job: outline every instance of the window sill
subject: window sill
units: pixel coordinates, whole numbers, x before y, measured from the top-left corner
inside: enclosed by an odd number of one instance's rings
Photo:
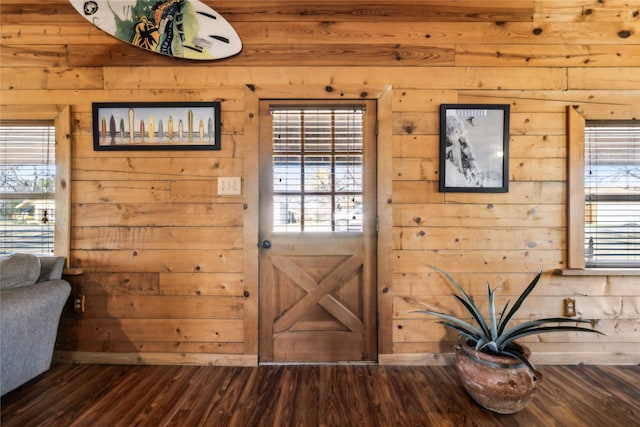
[[[63,271],[63,276],[75,276],[82,275],[84,272],[82,268],[78,267],[72,267],[70,268],[65,268]]]
[[[587,268],[583,269],[559,269],[555,271],[555,275],[568,276],[640,276],[640,268],[593,268]]]

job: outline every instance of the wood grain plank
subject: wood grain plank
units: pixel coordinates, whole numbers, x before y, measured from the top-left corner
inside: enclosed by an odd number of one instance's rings
[[[566,145],[565,147],[563,136],[559,135],[514,135],[510,137],[509,146],[509,152],[512,157],[516,159],[528,158],[536,160],[541,159],[550,160],[566,158]]]
[[[414,89],[408,90],[404,88],[397,88],[393,90],[392,106],[393,112],[413,111],[428,112],[435,113],[439,112],[439,104],[444,103],[457,103],[459,92],[454,90],[426,90]]]
[[[244,107],[242,93],[245,91],[241,88],[227,87],[223,88],[218,87],[214,88],[180,89],[165,88],[153,91],[132,88],[111,91],[107,94],[101,89],[94,90],[90,89],[83,90],[82,94],[91,100],[109,102],[126,102],[134,99],[145,102],[174,102],[178,101],[205,102],[216,101],[221,102],[223,112],[243,111]],[[92,144],[91,121],[92,103],[83,103],[76,92],[63,89],[50,89],[47,93],[61,105],[73,105],[72,115],[82,122],[75,125],[83,132],[74,132],[77,137],[78,144],[74,146],[77,157],[96,157]],[[15,89],[3,92],[3,101],[7,104],[18,107],[26,105],[35,108],[42,103],[42,91],[38,89]],[[188,151],[173,151],[171,157],[193,157],[192,153]],[[149,157],[158,156],[167,157],[167,152],[144,152],[143,155]],[[119,155],[132,156],[137,153],[124,151],[126,152],[110,152],[108,157],[115,157]],[[216,152],[217,157],[221,155],[225,148],[223,143],[223,150]],[[89,149],[85,149],[85,142]]]
[[[460,194],[452,193],[448,193],[446,196],[447,203],[459,203],[464,199],[466,203],[477,204],[481,204],[485,203],[488,208],[501,204],[531,204],[535,205],[554,204],[562,204],[564,199],[566,189],[563,181],[520,181],[511,183],[509,196],[505,197],[500,197],[496,195],[482,194],[469,194],[464,196]]]
[[[362,351],[363,345],[363,335],[346,331],[325,331],[319,332],[307,331],[304,336],[298,337],[295,332],[286,332],[274,333],[274,345],[273,356],[275,360],[287,361],[293,359],[307,361],[311,363],[330,362],[338,362],[347,360],[362,360],[364,356]]]
[[[472,0],[456,0],[460,7],[452,7],[447,1],[437,0],[428,0],[420,2],[380,0],[368,1],[359,0],[348,2],[332,1],[328,2],[310,1],[303,6],[294,1],[264,1],[257,7],[226,0],[215,2],[216,10],[228,19],[235,21],[265,21],[307,19],[328,20],[339,18],[350,18],[366,20],[378,20],[385,17],[400,18],[404,20],[427,20],[431,17],[436,20],[445,17],[457,20],[479,20],[488,19],[492,21],[501,17],[517,20],[518,15],[530,22],[533,6],[533,0],[494,0],[491,5],[479,5]],[[27,14],[39,10],[28,3],[7,0],[3,2],[3,12],[11,14]],[[59,0],[48,1],[50,6],[45,15],[69,13],[73,17],[72,8]]]
[[[617,330],[633,333],[633,314],[628,310],[623,309],[625,304],[633,310],[638,306],[638,298],[623,296],[609,296],[596,299],[589,297],[571,296],[576,299],[578,318],[589,320],[594,319],[593,327],[599,330],[598,321],[606,322],[607,320],[622,321],[629,321],[625,326],[612,323],[604,327],[605,330],[613,331]],[[453,313],[457,316],[465,317],[466,313],[465,309],[450,295],[435,299],[428,297],[405,296],[399,295],[394,301],[394,314],[399,318],[420,318],[425,316],[415,312],[423,307],[433,307],[432,310]],[[515,319],[547,318],[560,316],[563,312],[562,299],[555,296],[540,296],[534,295],[529,297],[523,311]],[[486,289],[485,293],[475,295],[483,312],[487,312]],[[507,300],[514,296],[500,294],[496,301],[497,307],[503,307]],[[586,340],[599,340],[606,341],[610,338],[587,335]],[[543,335],[540,342],[553,341],[553,338],[547,338]],[[522,284],[528,284],[528,280]],[[575,333],[567,333],[568,336]],[[532,277],[534,272],[529,275]]]
[[[511,181],[561,181],[565,179],[566,171],[565,160],[561,158],[535,158],[527,157],[519,158],[512,153],[511,155],[509,168]],[[399,180],[412,180],[416,181],[423,180],[431,180],[435,181],[439,179],[439,158],[414,158],[404,157],[400,159],[394,159],[393,163],[394,177]]]
[[[73,336],[82,341],[102,341],[139,342],[145,341],[160,342],[164,341],[177,342],[243,342],[242,319],[100,319],[85,319],[70,321],[63,319],[62,321],[67,323],[66,327],[73,332]],[[135,346],[131,345],[129,352],[135,352]],[[144,358],[144,352],[138,356]]]
[[[190,227],[186,226],[180,227],[132,227],[126,226],[122,227],[114,225],[115,226],[98,228],[92,226],[88,227],[74,227],[74,249],[83,250],[107,250],[111,249],[120,250],[125,249],[162,250],[199,249],[203,250],[222,249],[242,249],[244,242],[241,227]]]
[[[247,368],[228,367],[111,366],[107,365],[55,365],[40,382],[2,397],[1,425],[8,427],[117,424],[118,419],[128,425],[282,425],[424,425],[463,426],[471,416],[477,426],[554,425],[559,427],[612,425],[635,425],[635,414],[639,413],[636,385],[640,378],[639,366],[538,366],[543,379],[534,398],[524,410],[506,417],[485,410],[471,400],[462,387],[452,366],[271,366]]]
[[[584,130],[586,122],[583,116],[570,107],[567,107],[566,119],[567,127],[567,153],[568,157],[567,164],[567,240],[568,244],[567,251],[567,268],[574,269],[583,269],[585,265],[584,229],[585,221],[585,193],[584,188],[585,144]]]
[[[393,148],[392,155],[393,159],[398,159],[403,157],[410,158],[437,158],[440,152],[438,135],[393,135]]]
[[[566,112],[567,105],[571,105],[575,109],[583,114],[587,111],[592,112],[591,117],[602,117],[619,116],[626,119],[634,117],[629,111],[638,112],[634,106],[640,101],[640,90],[631,90],[624,91],[604,90],[538,91],[502,91],[498,93],[491,91],[460,91],[460,103],[506,103],[510,104],[512,112],[545,112],[549,113],[553,112],[560,113]]]
[[[301,4],[295,1],[262,1],[260,5],[249,8],[234,2],[221,2],[216,6],[221,13],[234,21],[279,21],[312,20],[316,21],[355,20],[371,20],[390,19],[408,21],[491,21],[523,21],[527,22],[532,20],[533,0],[495,0],[488,4],[479,4],[471,0],[458,0],[454,6],[450,2],[439,0],[428,0],[419,2],[379,0],[371,1],[356,0],[350,2],[330,1]]]
[[[70,338],[64,338],[57,342],[53,360],[59,363],[88,363],[88,360],[79,360],[78,353],[84,353],[99,354],[103,356],[102,363],[116,363],[115,355],[124,353],[129,354],[140,355],[136,361],[137,364],[142,364],[147,355],[162,354],[167,355],[172,354],[176,356],[169,364],[177,364],[181,362],[186,365],[188,361],[183,355],[190,355],[189,357],[199,354],[205,355],[242,355],[244,348],[243,342],[192,342],[158,341],[84,341],[80,342]],[[99,359],[95,358],[89,362],[97,363]]]
[[[73,292],[86,295],[159,295],[159,282],[158,273],[134,273],[128,272],[124,273],[98,272],[93,273],[89,272],[84,272],[80,275],[64,277],[72,286]]]
[[[216,296],[97,296],[93,295],[86,298],[85,311],[82,315],[83,319],[94,318],[98,319],[102,318],[109,319],[113,318],[124,319],[229,319],[243,318],[243,301],[242,297]]]
[[[544,273],[539,284],[534,293],[539,296],[572,297],[577,296],[590,297],[611,296],[633,296],[634,276],[621,276],[614,281],[606,276],[590,276],[586,278],[561,278],[554,274]],[[517,296],[531,280],[533,274],[521,273],[493,273],[456,273],[455,278],[470,295],[482,295],[486,293],[486,283],[488,282],[494,287],[499,287],[501,295]],[[451,295],[453,289],[440,273],[432,272],[428,273],[398,273],[394,275],[393,286],[393,295],[416,296],[424,295],[435,296]],[[588,303],[589,299],[584,299]]]
[[[563,248],[567,246],[564,240],[564,230],[559,229],[553,230],[549,228],[510,228],[506,227],[494,228],[486,226],[476,228],[466,227],[446,228],[418,227],[394,229],[394,240],[399,242],[398,249],[410,250],[429,249],[479,249],[489,247],[500,250],[525,249],[553,249],[558,247]]]
[[[564,114],[558,113],[510,113],[510,135],[562,135],[565,129]],[[394,134],[425,135],[437,135],[439,131],[439,114],[433,113],[422,113],[404,112],[402,113],[394,113],[394,126],[393,130]]]
[[[170,183],[166,181],[77,181],[71,190],[73,203],[164,203],[169,202],[170,194]]]
[[[250,65],[255,66],[270,66],[279,62],[292,61],[301,66],[315,65],[319,66],[337,64],[359,66],[377,66],[381,65],[392,66],[439,66],[454,65],[454,46],[422,46],[405,43],[360,45],[346,44],[327,44],[307,43],[294,49],[288,44],[256,44],[244,43],[242,53],[239,57],[233,59],[234,66]],[[69,46],[69,67],[131,66],[135,66],[139,61],[139,48],[120,43],[107,45],[97,45],[75,44]],[[169,66],[173,63],[170,58],[163,58],[159,55],[150,56],[149,65]]]
[[[95,405],[88,411],[73,420],[71,426],[93,425],[99,423],[105,423],[113,425],[120,423],[128,423],[132,422],[136,415],[143,410],[146,401],[142,399],[137,399],[132,401],[122,400],[116,400],[117,396],[126,393],[136,394],[147,393],[156,396],[165,386],[167,380],[173,376],[177,369],[169,367],[163,371],[161,375],[151,376],[147,371],[143,370],[136,375],[112,390],[106,394],[106,398],[99,404]]]
[[[201,227],[205,226],[218,227],[236,227],[243,226],[242,205],[235,203],[191,203],[187,204],[179,203],[99,203],[78,203],[73,205],[72,223],[78,227],[98,227],[118,225],[132,227],[158,227],[169,226],[182,227],[186,226]]]
[[[629,35],[637,34],[638,24],[637,19],[624,22],[622,18],[611,22],[586,21],[568,22],[550,17],[532,22],[516,21],[462,21],[456,20],[430,21],[426,27],[424,21],[401,21],[391,17],[378,20],[354,20],[334,21],[292,19],[288,21],[256,21],[232,22],[243,41],[249,46],[300,44],[322,45],[329,44],[345,44],[345,40],[357,45],[371,44],[392,46],[398,44],[421,47],[461,44],[487,44],[594,45],[637,45]],[[64,26],[37,18],[27,15],[3,15],[3,25],[0,29],[4,44],[17,47],[24,46],[28,49],[34,49],[39,46],[42,51],[58,46],[68,46],[74,55],[69,57],[69,61],[83,61],[75,55],[90,52],[91,58],[96,58],[93,52],[107,55],[114,48],[122,58],[135,54],[138,50],[132,46],[120,45],[120,41],[89,25],[81,17],[70,14]],[[144,55],[149,65],[172,66],[176,63],[171,58],[158,55]],[[222,60],[213,66],[235,63],[233,58]],[[8,57],[7,67],[19,63]],[[46,36],[47,44],[42,46],[42,41]],[[82,46],[84,50],[80,51],[76,46]],[[184,63],[195,63],[188,60]]]
[[[181,273],[204,272],[215,273],[219,272],[226,273],[237,273],[242,271],[242,259],[243,255],[241,250],[217,250],[208,251],[196,250],[183,250],[179,251],[165,250],[94,250],[90,251],[72,250],[71,255],[74,265],[81,266],[86,272],[98,272],[102,271],[119,272],[172,272]]]
[[[435,181],[439,179],[439,158],[405,158],[393,159],[393,175],[395,179],[410,181],[422,181],[420,180]]]
[[[444,202],[445,200],[449,203],[462,203],[476,205],[484,204],[489,210],[499,205],[526,204],[542,205],[547,204],[561,204],[565,189],[561,182],[528,182],[524,181],[511,183],[511,187],[519,190],[510,192],[508,196],[503,195],[497,196],[489,194],[476,195],[474,194],[438,193],[438,181],[394,181],[394,202],[400,205],[409,204],[435,204]]]
[[[231,296],[243,296],[245,287],[244,279],[244,275],[239,273],[160,273],[159,291],[161,295],[208,295]]]
[[[589,21],[600,22],[632,22],[638,20],[638,7],[633,2],[629,2],[622,0],[609,0],[605,2],[594,0],[579,0],[569,3],[559,0],[545,0],[536,4],[535,21],[572,22],[578,21],[581,22]]]
[[[217,200],[221,203],[227,203],[242,200],[241,196],[232,195],[228,196],[219,196],[217,190],[217,181],[207,180],[184,180],[180,181],[171,181],[171,195],[170,200],[172,203],[193,204],[208,203],[212,200]]]
[[[101,157],[77,159],[72,165],[75,179],[85,181],[120,180],[134,181],[139,180],[147,180],[151,176],[157,180],[185,180],[212,179],[219,176],[237,176],[242,175],[242,160],[232,158],[222,159],[205,154],[192,154],[192,157],[171,158],[173,157],[137,158],[129,157],[125,158]]]
[[[381,359],[385,365],[445,365],[453,362],[454,341],[441,341],[433,343],[418,342],[398,343],[394,345],[396,355],[382,355]],[[532,360],[535,365],[593,364],[599,365],[603,364],[602,358],[598,356],[597,352],[593,352],[593,343],[571,343],[572,352],[567,352],[568,343],[527,343],[533,353]],[[599,349],[606,350],[611,350],[612,356],[608,357],[607,364],[628,365],[635,365],[640,355],[637,351],[637,343],[628,344],[617,342],[613,343],[599,343]]]
[[[640,76],[636,67],[614,67],[610,68],[600,67],[589,68],[583,67],[568,69],[568,89],[584,89],[607,90],[628,88],[632,88],[636,90],[640,88]]]
[[[220,138],[221,142],[221,150],[217,150],[211,154],[201,153],[201,157],[210,158],[211,163],[220,160],[224,162],[231,158],[239,157],[242,153],[242,146],[239,142],[243,136],[222,133]],[[94,158],[97,153],[93,149],[93,138],[88,129],[86,132],[77,132],[77,145],[74,150],[78,158]],[[123,151],[111,151],[108,155],[109,158],[121,158],[125,157],[136,158],[146,158],[153,159],[167,156],[167,151],[144,151],[138,152],[125,150]],[[174,150],[170,156],[176,159],[185,158],[183,159],[193,158],[193,152],[186,150]],[[77,127],[88,128],[90,120],[88,115],[83,117],[87,120]],[[135,97],[138,95],[134,94],[130,97]],[[79,118],[74,120],[78,122]]]
[[[429,67],[427,80],[424,71],[419,67],[408,67],[398,74],[394,67],[364,67],[357,73],[353,73],[351,67],[294,67],[289,75],[282,73],[279,67],[209,67],[201,73],[193,72],[202,66],[186,67],[173,67],[149,67],[142,70],[136,67],[104,67],[105,90],[120,90],[133,87],[140,89],[146,88],[153,90],[159,87],[186,88],[205,87],[221,80],[242,85],[250,84],[256,87],[289,87],[292,91],[295,86],[317,85],[325,90],[328,84],[332,87],[368,86],[377,85],[387,86],[392,81],[394,86],[428,89],[497,89],[562,90],[567,87],[567,79],[565,70],[557,68],[521,67],[502,67],[498,68],[478,67]]]
[[[564,158],[543,158],[517,157],[510,152],[509,173],[511,181],[533,181],[537,182],[546,181],[566,181],[566,163]]]
[[[566,208],[559,204],[538,204],[506,205],[500,206],[477,203],[471,209],[453,204],[443,205],[429,204],[414,206],[399,206],[394,212],[394,225],[406,227],[413,226],[422,227],[426,225],[436,227],[509,227],[517,227],[527,222],[527,227],[544,227],[557,228],[561,226],[561,217]]]
[[[35,67],[48,67],[46,66],[61,67],[67,65],[67,50],[65,46],[59,45],[44,46],[28,45],[22,45],[20,46],[4,46],[0,51],[0,63],[5,64],[20,64],[20,66]]]
[[[534,45],[472,45],[456,45],[455,64],[459,66],[490,66],[494,67],[511,66],[558,67],[632,67],[640,63],[640,45]]]
[[[99,89],[103,89],[103,70],[96,68],[69,68],[65,66],[55,67],[14,68],[0,67],[0,88],[4,90],[10,90],[15,88],[26,89],[43,89],[41,88],[72,90]]]
[[[564,263],[561,250],[512,250],[508,252],[501,250],[483,250],[439,250],[405,251],[394,250],[394,272],[419,272],[427,270],[424,260],[428,259],[430,264],[438,266],[446,271],[479,272],[490,272],[494,271],[509,272],[536,272],[540,270],[563,268]]]

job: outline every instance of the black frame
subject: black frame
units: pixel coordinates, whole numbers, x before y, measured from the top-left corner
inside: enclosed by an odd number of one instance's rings
[[[220,102],[171,102],[167,103],[149,102],[126,102],[122,103],[93,103],[92,107],[94,151],[125,150],[220,150],[220,119],[221,115]],[[133,136],[130,131],[132,124],[134,129]],[[153,129],[153,135],[149,136],[150,129]]]
[[[509,122],[510,106],[506,104],[442,104],[440,108],[440,172],[439,191],[444,192],[508,192],[509,178]]]

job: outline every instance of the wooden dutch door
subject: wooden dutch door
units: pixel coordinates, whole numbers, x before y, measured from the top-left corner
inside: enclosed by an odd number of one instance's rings
[[[259,362],[314,362],[373,361],[377,360],[376,295],[376,137],[375,132],[376,114],[374,101],[300,103],[280,101],[261,101],[260,150],[260,317]]]

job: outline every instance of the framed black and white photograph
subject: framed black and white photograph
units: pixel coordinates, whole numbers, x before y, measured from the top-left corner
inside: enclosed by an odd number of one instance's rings
[[[93,103],[93,128],[94,150],[220,150],[220,102],[182,102],[166,103],[126,102],[124,103]]]
[[[440,192],[508,192],[509,173],[508,169],[509,113],[509,104],[442,104],[440,110]]]

